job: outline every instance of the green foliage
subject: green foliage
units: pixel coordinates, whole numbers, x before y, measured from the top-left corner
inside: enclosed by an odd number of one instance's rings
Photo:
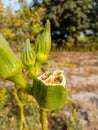
[[[90,29],[93,30],[95,36],[96,35],[98,34],[98,0],[93,0],[92,9],[93,7],[90,17],[89,15],[91,23],[90,25]]]
[[[5,11],[1,0],[0,5],[0,10],[3,10],[1,11],[0,12],[0,33],[1,33],[7,38],[11,45],[14,43],[18,43],[19,44],[23,46],[24,45],[22,45],[24,41],[28,38],[31,40],[29,41],[35,42],[35,41],[40,33],[43,29],[43,23],[41,22],[42,20],[42,13],[44,12],[44,8],[31,8],[31,9],[27,7],[23,7],[19,10],[14,13],[16,14],[12,14],[9,10]],[[15,44],[13,45],[17,46]],[[20,49],[21,51],[21,48]]]
[[[54,42],[58,45],[55,47],[60,48],[60,46],[67,48],[67,50],[72,50],[73,42],[76,47],[78,43],[78,37],[80,34],[80,32],[84,32],[86,36],[87,34],[86,30],[92,30],[93,32],[92,36],[93,35],[97,35],[98,30],[97,25],[98,27],[98,18],[97,14],[98,10],[98,1],[96,0],[87,0],[89,1],[83,0],[61,0],[63,1],[57,0],[52,1],[50,0],[43,0],[40,4],[38,0],[33,1],[35,2],[34,3],[32,2],[33,7],[28,7],[25,0],[19,1],[21,7],[21,3],[23,3],[21,9],[15,12],[15,14],[12,14],[10,9],[4,10],[4,6],[1,0],[0,3],[0,28],[0,32],[6,37],[8,41],[10,41],[11,46],[16,46],[16,47],[20,52],[22,48],[26,39],[29,38],[32,43],[34,43],[38,37],[40,33],[43,29],[43,23],[47,18],[50,19],[52,27],[52,33],[53,39],[57,42]],[[73,38],[73,41],[70,43],[68,36]],[[67,40],[65,41],[69,43],[67,44],[63,44],[63,40]],[[16,41],[20,47],[20,48],[17,47],[15,43]],[[70,4],[71,2],[71,6]]]
[[[88,29],[93,30],[96,35],[98,31],[98,28],[96,28],[98,23],[97,21],[98,21],[97,13],[98,11],[98,1],[96,0],[63,0],[52,0],[54,1],[48,0],[43,0],[42,3],[38,3],[38,0],[37,3],[35,5],[39,7],[45,7],[46,9],[46,10],[45,14],[44,19],[49,18],[51,20],[52,26],[53,38],[56,40],[60,38],[65,39],[65,34],[67,37],[70,36],[74,38],[74,45],[77,46],[78,41],[78,37],[80,34],[80,32],[83,32]],[[59,35],[58,33],[59,31]]]

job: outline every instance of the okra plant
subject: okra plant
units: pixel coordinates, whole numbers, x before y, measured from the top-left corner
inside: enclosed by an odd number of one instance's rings
[[[47,130],[47,123],[46,112],[50,110],[61,106],[65,103],[66,97],[66,90],[65,85],[66,87],[66,81],[63,71],[59,70],[53,71],[48,71],[42,74],[40,72],[40,66],[47,61],[49,52],[50,52],[51,48],[51,29],[49,20],[47,20],[44,31],[43,32],[36,43],[35,49],[32,48],[30,44],[30,40],[28,38],[26,41],[25,46],[22,53],[22,60],[19,59],[14,53],[10,47],[8,43],[2,35],[0,33],[0,77],[12,81],[16,84],[21,87],[21,96],[23,96],[23,94],[25,91],[29,94],[31,95],[35,98],[39,105],[40,111],[40,121],[42,126],[42,130]],[[19,101],[17,96],[14,92],[14,94],[19,104],[20,108],[21,116],[20,115],[21,121],[20,126],[20,130],[24,130],[24,124],[27,130],[28,129],[24,115],[24,108],[22,102],[23,101]],[[22,73],[22,62],[24,65],[29,71],[32,76],[32,85],[29,85],[29,83],[27,83]]]

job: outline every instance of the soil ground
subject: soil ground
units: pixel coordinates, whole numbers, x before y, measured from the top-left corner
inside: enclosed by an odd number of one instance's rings
[[[77,109],[77,117],[81,125],[81,129],[84,130],[98,130],[98,52],[52,52],[51,54],[52,60],[47,66],[48,69],[57,69],[64,70],[65,75],[67,80],[67,87],[74,90],[74,93],[72,94],[72,98],[75,102],[75,106]],[[55,121],[56,124],[58,124],[58,126],[53,128],[53,127],[50,129],[55,130],[66,130],[66,126],[65,123],[60,123],[64,125],[60,128],[59,126],[60,126],[58,121]],[[66,117],[68,114],[68,112],[63,111],[58,117],[59,121],[61,118],[61,122],[65,122],[65,120],[64,116]],[[77,128],[79,127],[72,129],[73,130],[81,130]],[[78,124],[79,126],[79,123]]]

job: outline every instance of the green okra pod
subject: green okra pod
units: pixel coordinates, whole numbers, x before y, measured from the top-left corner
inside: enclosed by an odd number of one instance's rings
[[[49,20],[48,19],[45,26],[45,30],[44,31],[39,38],[36,44],[35,53],[36,51],[36,61],[38,64],[42,64],[43,63],[47,60],[49,52],[50,52],[51,46],[51,29]]]
[[[36,99],[41,107],[47,109],[52,109],[60,106],[64,104],[66,100],[66,89],[65,87],[66,83],[65,78],[62,72],[63,71],[58,70],[58,71],[51,72],[47,72],[44,74],[40,76],[36,79],[34,83],[33,94]]]
[[[22,59],[23,63],[26,67],[30,69],[30,68],[34,67],[35,61],[35,54],[32,48],[31,49],[30,40],[28,38],[26,41],[25,47],[22,53]]]
[[[1,33],[0,35],[0,77],[6,79],[8,79],[18,84],[19,85],[23,86],[21,87],[26,87],[26,83],[22,75],[22,65],[21,61],[14,53],[10,47],[8,43],[5,39]]]

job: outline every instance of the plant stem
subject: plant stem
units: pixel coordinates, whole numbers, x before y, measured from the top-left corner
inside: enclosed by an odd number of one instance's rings
[[[46,116],[47,112],[46,114],[46,109],[42,108],[40,108],[40,121],[42,126],[42,130],[48,130],[47,119],[47,114]]]
[[[28,126],[25,119],[24,112],[24,105],[23,101],[24,95],[24,89],[22,88],[20,93],[21,99],[22,100],[19,99],[16,88],[14,89],[14,93],[13,93],[15,97],[16,101],[17,100],[20,110],[20,130],[24,130],[24,125],[27,129],[28,130]]]
[[[40,73],[40,65],[39,64],[35,64],[35,67],[31,67],[30,70],[31,73],[34,79],[37,78]]]

